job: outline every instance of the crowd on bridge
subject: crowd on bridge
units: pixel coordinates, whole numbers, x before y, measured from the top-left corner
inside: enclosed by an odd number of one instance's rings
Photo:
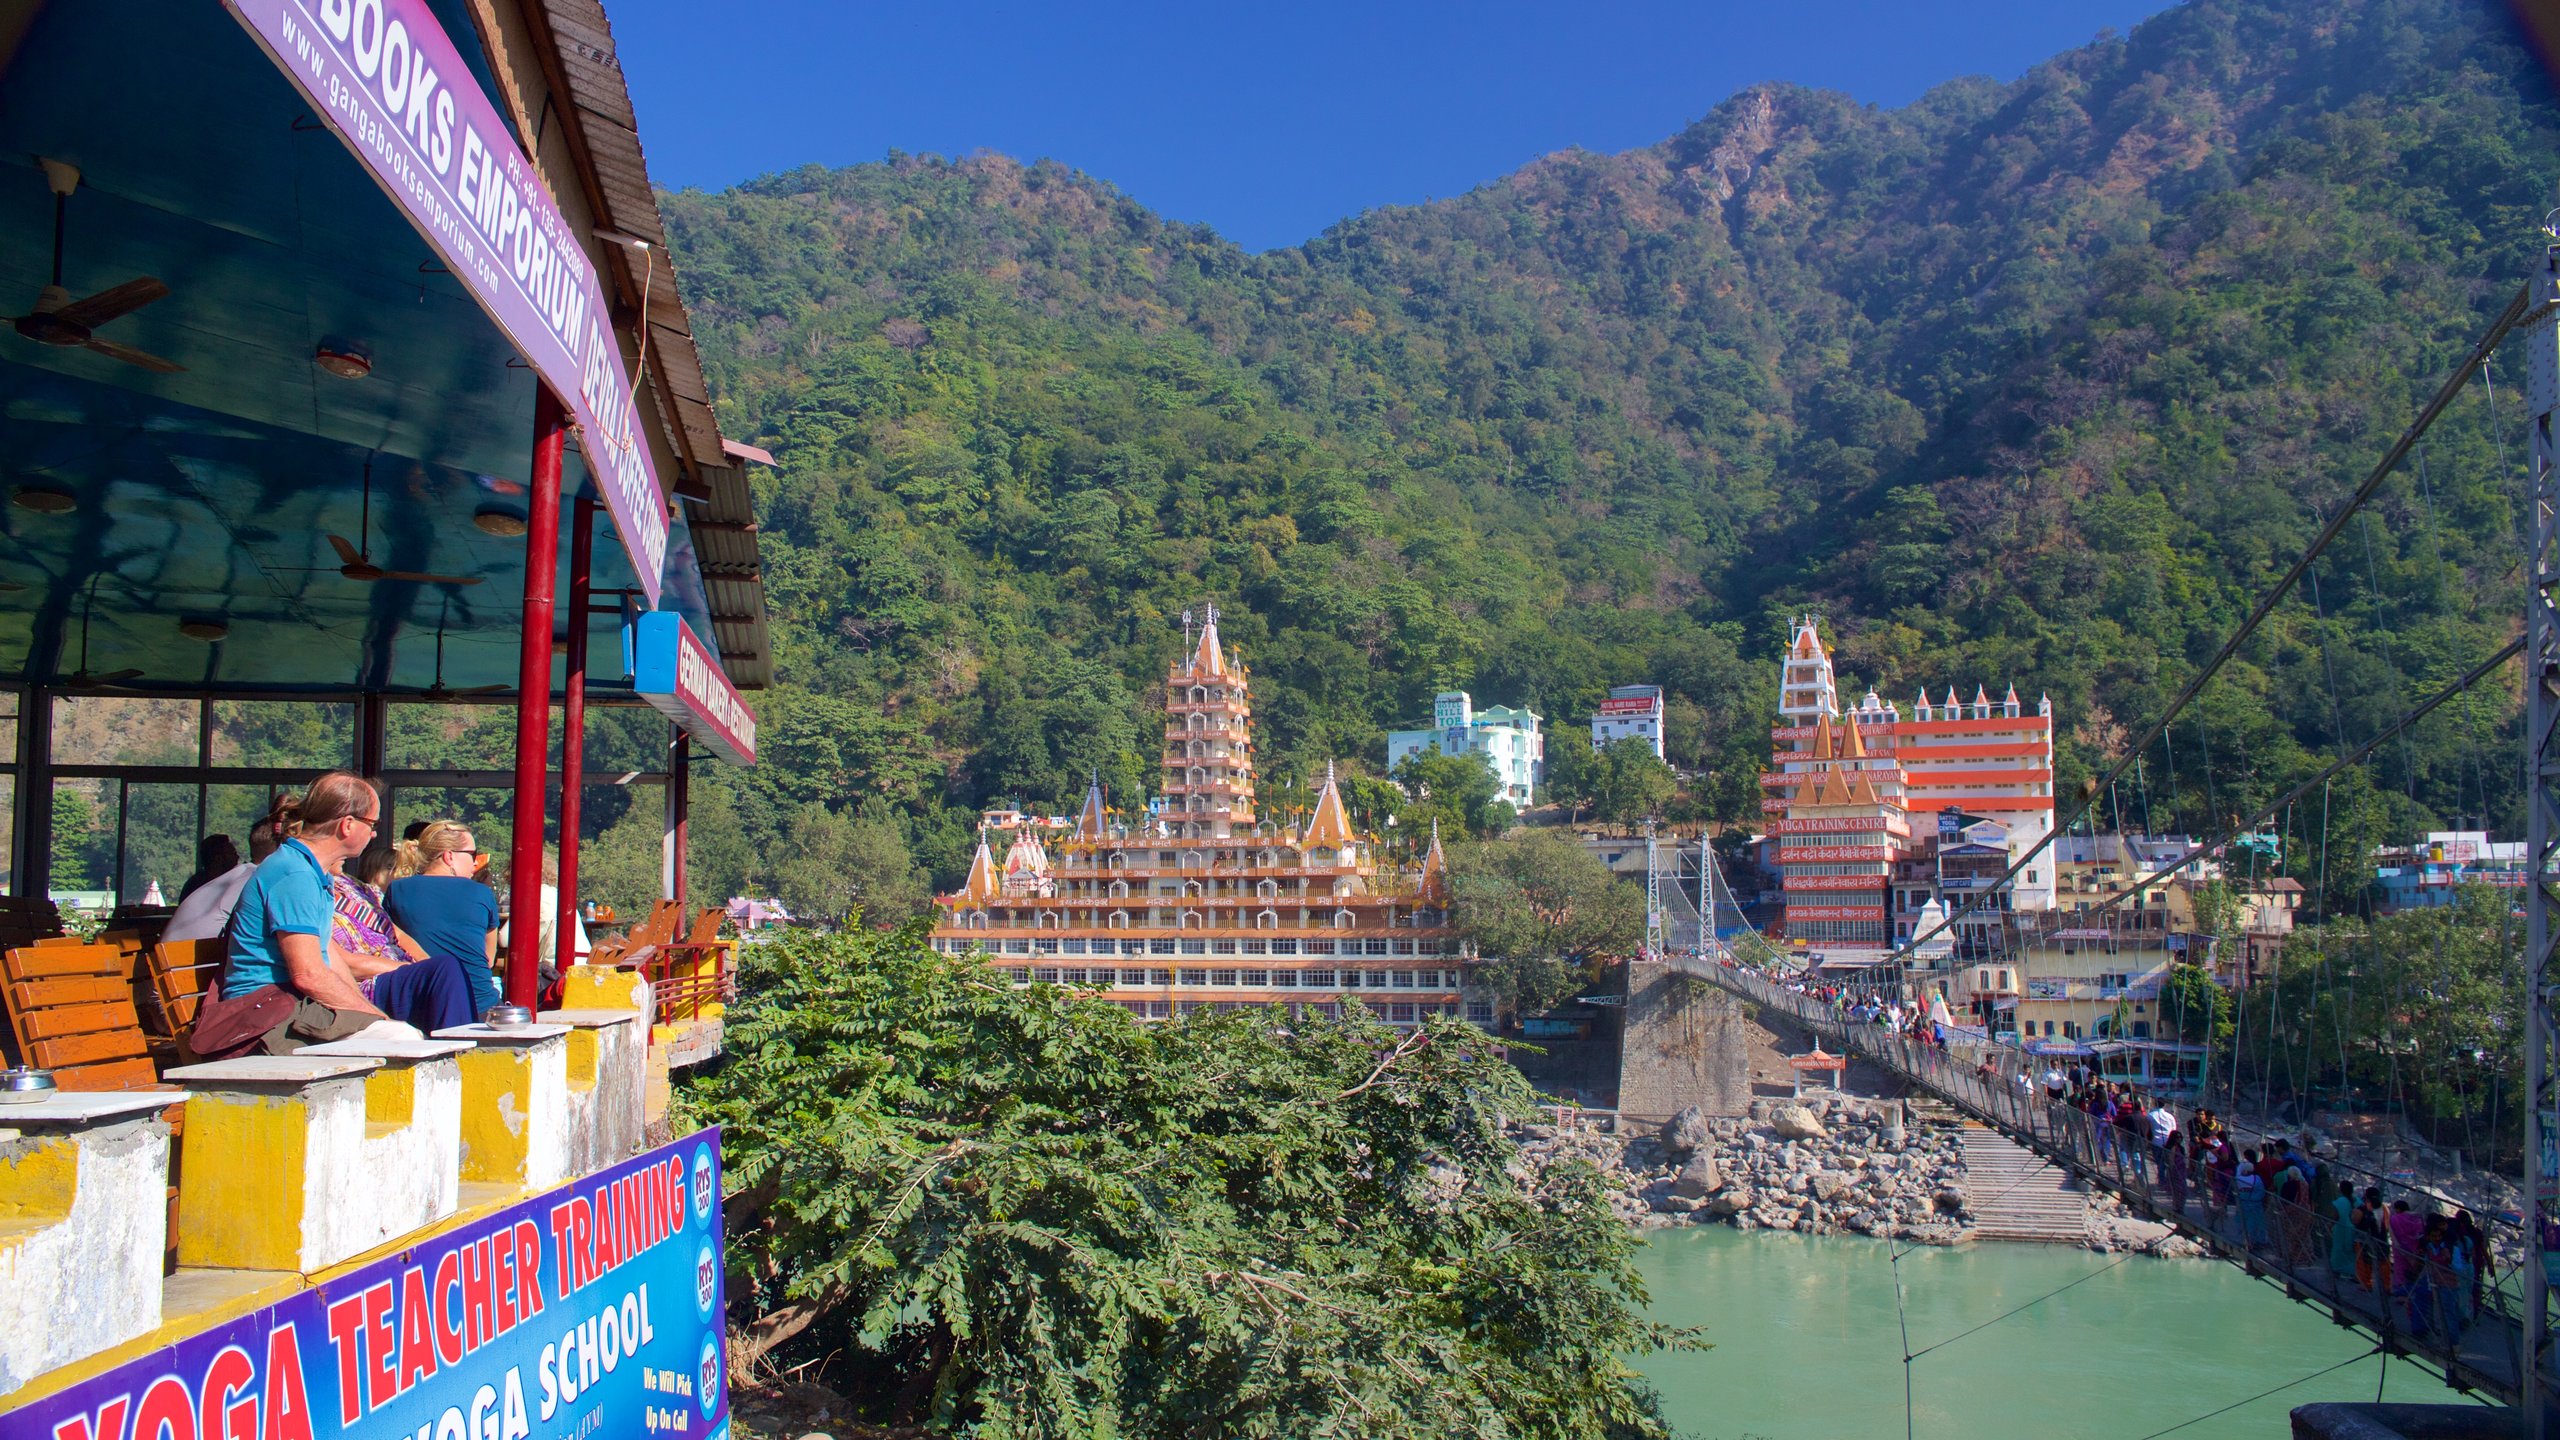
[[[2008,1047],[1987,1047],[1968,1076],[1946,1051],[1949,1023],[1943,1005],[1914,1003],[1885,988],[1812,982],[1802,977],[1765,974],[1758,978],[1820,1007],[1832,1021],[1919,1048],[1917,1074],[1949,1066],[2026,1129],[2181,1220],[2298,1277],[2326,1269],[2331,1293],[2357,1291],[2403,1335],[2453,1349],[2482,1312],[2490,1239],[2470,1211],[2409,1190],[2387,1200],[2383,1186],[2317,1154],[2309,1136],[2244,1135],[2211,1109],[2188,1109],[2073,1059],[2032,1057]],[[2560,1254],[2560,1232],[2546,1238],[2546,1250]]]

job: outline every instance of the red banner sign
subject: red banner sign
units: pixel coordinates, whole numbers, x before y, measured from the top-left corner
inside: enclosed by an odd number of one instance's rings
[[[1792,818],[1781,822],[1773,828],[1777,833],[1793,835],[1800,834],[1875,834],[1901,828],[1887,817],[1838,817]]]
[[[1802,891],[1876,891],[1886,884],[1886,876],[1830,875],[1790,875],[1784,881],[1785,889],[1791,893]]]
[[[1874,862],[1891,860],[1892,848],[1884,845],[1817,845],[1807,846],[1791,845],[1783,848],[1780,854],[1780,864],[1826,862]]]
[[[1789,905],[1786,912],[1789,923],[1813,921],[1881,921],[1886,913],[1882,906],[1801,906]]]

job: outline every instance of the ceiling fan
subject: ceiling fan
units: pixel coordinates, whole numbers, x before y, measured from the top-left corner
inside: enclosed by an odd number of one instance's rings
[[[84,602],[80,628],[80,664],[77,671],[60,682],[63,688],[71,690],[93,690],[139,677],[144,673],[141,669],[129,668],[92,675],[89,670],[89,626],[97,581],[93,579]]]
[[[166,296],[170,289],[157,277],[138,277],[75,301],[62,283],[65,224],[68,198],[81,182],[77,168],[63,162],[39,158],[54,196],[54,239],[51,282],[42,289],[30,313],[10,318],[11,326],[24,338],[56,347],[84,348],[150,371],[171,374],[187,368],[160,356],[94,336],[98,327]]]
[[[349,579],[365,582],[391,581],[466,586],[480,584],[483,577],[466,577],[390,570],[374,564],[369,559],[370,504],[370,481],[372,457],[368,455],[364,466],[363,496],[360,530],[365,542],[361,546],[333,533],[323,535],[342,562],[338,573]]]
[[[438,629],[436,635],[434,680],[430,687],[421,693],[423,698],[434,699],[474,696],[502,692],[508,688],[504,683],[469,687],[447,687],[442,678],[442,666],[447,616],[440,616]]]

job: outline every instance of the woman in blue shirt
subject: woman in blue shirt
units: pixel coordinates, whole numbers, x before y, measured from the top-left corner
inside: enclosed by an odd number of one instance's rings
[[[394,923],[433,957],[451,957],[459,963],[470,985],[472,1014],[483,1015],[503,998],[494,970],[500,914],[493,889],[473,878],[478,853],[472,832],[456,822],[436,821],[399,846],[401,876],[384,889],[383,908]]]

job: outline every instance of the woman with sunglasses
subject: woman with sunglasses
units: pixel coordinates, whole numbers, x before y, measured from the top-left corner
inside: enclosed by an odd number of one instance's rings
[[[383,908],[393,922],[432,956],[454,958],[470,985],[472,1014],[481,1016],[502,999],[494,968],[500,917],[494,890],[474,877],[479,855],[472,832],[456,822],[437,820],[398,845],[400,876],[385,887]]]

